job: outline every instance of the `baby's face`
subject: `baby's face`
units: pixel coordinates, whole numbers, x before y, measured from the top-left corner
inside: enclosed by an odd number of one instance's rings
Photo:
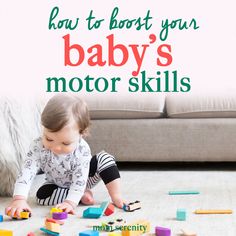
[[[66,154],[70,153],[75,150],[77,144],[79,140],[80,136],[79,132],[78,127],[75,122],[70,122],[70,123],[57,132],[51,132],[47,129],[43,127],[43,137],[42,141],[45,148],[50,150],[55,154],[59,155],[62,154]]]

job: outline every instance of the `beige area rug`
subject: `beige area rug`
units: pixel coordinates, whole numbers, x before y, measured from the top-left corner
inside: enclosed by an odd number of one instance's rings
[[[230,171],[155,171],[151,171],[121,171],[124,197],[130,201],[140,200],[142,204],[142,209],[134,212],[129,213],[119,209],[111,216],[104,216],[99,219],[81,219],[82,212],[88,207],[83,206],[79,206],[75,216],[70,216],[62,227],[61,235],[68,236],[77,236],[79,232],[89,229],[87,226],[92,224],[97,225],[110,220],[118,218],[122,218],[129,222],[135,221],[141,219],[146,219],[151,222],[151,232],[154,232],[155,226],[161,226],[171,228],[172,235],[178,235],[181,229],[190,229],[196,232],[198,236],[236,236],[236,171]],[[43,180],[43,175],[39,175],[36,179],[31,191],[30,204],[33,209],[33,215],[29,220],[17,221],[12,220],[4,215],[4,222],[0,223],[0,229],[9,229],[14,231],[14,236],[26,236],[28,232],[32,231],[37,235],[46,235],[38,229],[43,226],[45,217],[49,215],[50,207],[44,207],[36,205],[34,198],[35,191]],[[232,209],[235,213],[228,215],[196,215],[192,213],[196,209]],[[95,200],[98,205],[103,201],[110,200],[103,183],[99,183],[94,190]],[[167,193],[171,190],[196,190],[200,191],[200,195],[171,196]],[[187,217],[186,221],[177,221],[175,218],[177,208],[185,208],[187,212]],[[9,198],[0,198],[0,214],[3,214],[4,208],[10,200]],[[101,235],[108,235],[102,232]]]

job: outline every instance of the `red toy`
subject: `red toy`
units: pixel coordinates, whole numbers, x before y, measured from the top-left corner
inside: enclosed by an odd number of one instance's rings
[[[32,232],[31,232],[26,235],[28,236],[34,236],[36,235]]]
[[[114,213],[115,209],[114,205],[110,203],[106,209],[104,213],[107,217],[108,216]]]

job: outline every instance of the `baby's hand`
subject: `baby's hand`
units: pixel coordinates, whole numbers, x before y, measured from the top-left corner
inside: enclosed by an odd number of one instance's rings
[[[24,200],[24,197],[19,197],[21,198],[16,197],[15,199],[15,196],[9,206],[5,208],[5,214],[10,216],[13,217],[17,216],[17,218],[20,218],[20,212],[24,211],[28,211],[30,212],[32,211],[27,202],[25,198]],[[10,211],[10,215],[9,213]]]
[[[66,200],[60,204],[59,204],[55,207],[61,209],[64,211],[74,215],[75,214],[75,210],[74,210],[76,206],[75,203],[72,202],[68,200]]]

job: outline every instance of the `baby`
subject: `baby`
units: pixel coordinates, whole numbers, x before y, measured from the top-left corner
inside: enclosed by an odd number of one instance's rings
[[[27,202],[27,197],[33,180],[39,171],[43,171],[46,176],[46,181],[37,191],[36,196],[38,204],[43,205],[53,205],[67,212],[75,213],[75,209],[79,202],[88,205],[94,204],[93,196],[90,189],[102,179],[105,184],[111,198],[113,202],[117,207],[122,208],[124,203],[121,193],[120,175],[113,156],[103,151],[92,157],[89,146],[82,137],[87,133],[90,122],[89,114],[87,106],[81,99],[76,96],[63,94],[65,95],[56,95],[49,100],[44,109],[41,116],[41,121],[43,128],[42,136],[32,142],[25,164],[16,181],[14,190],[13,199],[10,204],[5,210],[6,214],[10,212],[12,218],[15,214],[19,217],[21,210],[32,211]]]

